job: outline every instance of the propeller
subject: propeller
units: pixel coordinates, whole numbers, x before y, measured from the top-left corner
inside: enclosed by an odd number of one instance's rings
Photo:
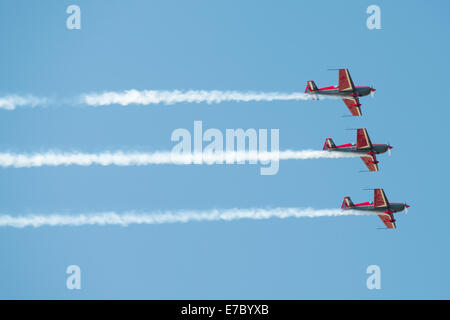
[[[371,97],[372,99],[374,96],[374,92],[377,90],[373,88],[373,86],[370,87],[371,93],[370,91]]]
[[[408,209],[410,206],[406,204],[406,201],[404,204],[405,211],[405,215],[407,215],[408,211]]]
[[[388,151],[388,155],[391,156],[391,149],[394,148],[390,145],[389,141],[387,145],[388,150],[386,151]]]

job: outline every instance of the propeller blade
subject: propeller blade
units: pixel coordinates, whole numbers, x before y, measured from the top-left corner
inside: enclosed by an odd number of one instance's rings
[[[408,211],[409,205],[406,204],[406,202],[404,203],[405,207],[405,215],[407,215]]]
[[[391,149],[394,148],[390,145],[389,141],[387,145],[388,149],[388,155],[391,156]]]

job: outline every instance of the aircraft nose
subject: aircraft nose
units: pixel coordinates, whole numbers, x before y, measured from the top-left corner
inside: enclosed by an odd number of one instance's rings
[[[410,206],[406,204],[406,201],[404,204],[405,215],[407,215],[408,211],[408,209]]]
[[[386,146],[385,152],[386,151],[387,151],[390,157],[391,153],[391,149],[394,148],[388,143]]]
[[[371,88],[371,92],[375,92],[377,90],[375,88]]]

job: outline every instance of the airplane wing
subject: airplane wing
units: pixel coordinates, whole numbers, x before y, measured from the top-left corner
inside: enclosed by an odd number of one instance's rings
[[[374,207],[388,207],[389,202],[388,201],[385,194],[383,189],[374,189]]]
[[[373,155],[368,155],[364,156],[361,156],[361,158],[369,170],[370,171],[378,171],[378,165],[376,162],[376,157]]]
[[[372,144],[366,129],[357,129],[357,143],[356,148],[359,149],[365,149],[372,148]]]
[[[347,97],[349,98],[344,98],[342,99],[350,111],[353,116],[361,116],[362,114],[360,109],[360,105],[358,97]]]
[[[388,229],[395,229],[396,227],[396,226],[395,222],[391,222],[395,219],[393,219],[393,215],[389,213],[384,213],[386,214],[382,214],[378,215]]]
[[[355,89],[355,87],[350,75],[348,69],[339,69],[339,91],[354,91]]]

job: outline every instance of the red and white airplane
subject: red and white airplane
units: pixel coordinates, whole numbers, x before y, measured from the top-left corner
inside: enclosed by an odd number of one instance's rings
[[[380,218],[385,225],[389,229],[396,229],[396,221],[393,214],[404,210],[407,214],[407,210],[410,206],[405,203],[393,203],[388,201],[385,194],[383,189],[374,189],[374,199],[373,203],[367,202],[355,204],[351,201],[350,197],[345,197],[342,205],[340,209],[347,210],[370,211],[377,213]]]
[[[376,154],[385,153],[387,150],[390,154],[390,151],[393,147],[388,144],[372,144],[369,137],[366,129],[362,128],[363,129],[357,129],[357,140],[356,144],[349,143],[341,145],[336,146],[331,138],[327,138],[324,145],[323,150],[330,151],[336,151],[341,152],[358,154],[361,158],[369,170],[370,171],[378,171],[378,162],[376,158]]]
[[[360,108],[359,97],[366,96],[370,94],[373,95],[376,89],[366,86],[355,86],[353,82],[349,73],[348,69],[339,69],[339,86],[330,86],[322,88],[318,88],[314,82],[315,81],[308,81],[306,86],[305,92],[315,96],[325,95],[332,96],[342,96],[342,99],[350,111],[353,116],[361,116],[362,114]]]

